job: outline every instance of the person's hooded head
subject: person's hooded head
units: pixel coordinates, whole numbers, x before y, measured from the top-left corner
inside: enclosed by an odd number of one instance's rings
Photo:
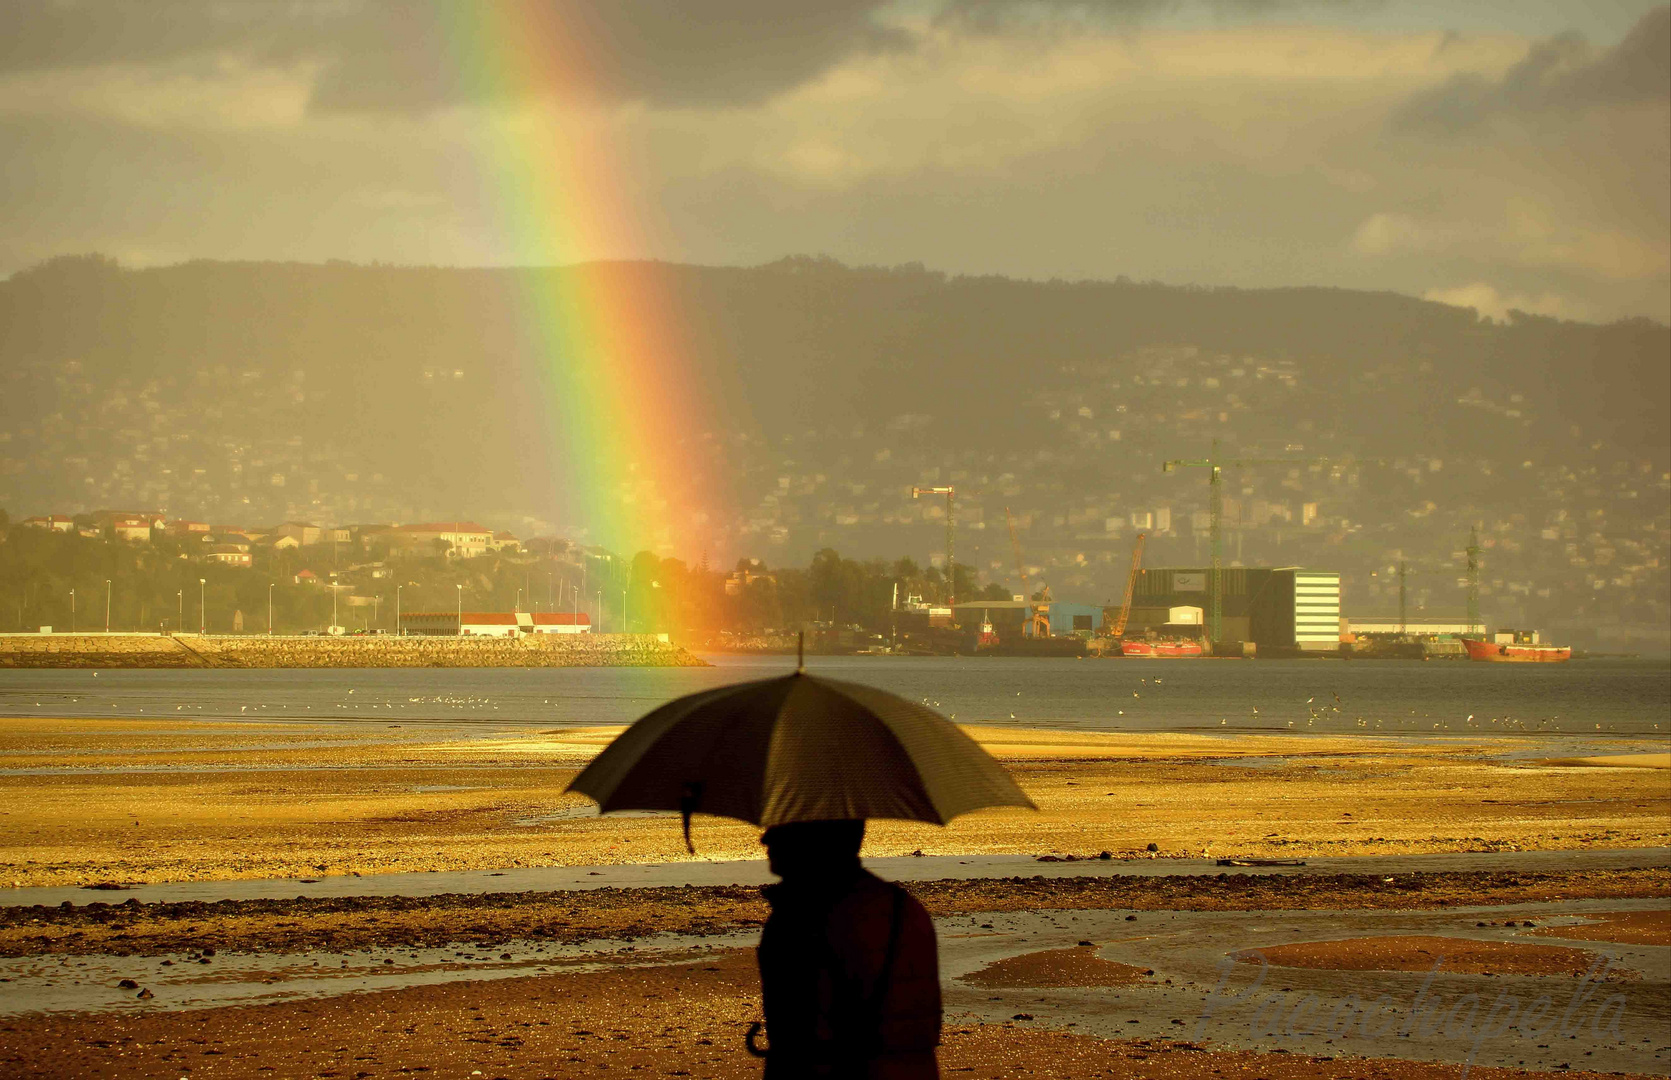
[[[764,832],[760,841],[767,847],[770,871],[787,881],[792,881],[843,876],[859,869],[859,854],[865,832],[865,822],[861,820],[835,820],[790,823],[771,827]]]

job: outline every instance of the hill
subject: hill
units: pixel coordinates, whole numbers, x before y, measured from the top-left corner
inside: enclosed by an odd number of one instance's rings
[[[960,552],[991,578],[1014,578],[1003,508],[1016,512],[1026,559],[1063,594],[1100,602],[1118,590],[1134,528],[1149,521],[1152,563],[1204,560],[1206,488],[1199,471],[1163,474],[1163,459],[1203,457],[1216,437],[1230,454],[1328,460],[1232,471],[1226,509],[1233,557],[1343,569],[1355,609],[1391,610],[1383,574],[1402,555],[1413,563],[1415,598],[1435,610],[1459,610],[1455,553],[1476,521],[1488,540],[1487,611],[1506,621],[1667,623],[1668,512],[1671,427],[1671,330],[1643,320],[1598,327],[1523,315],[1498,325],[1464,310],[1392,294],[1329,289],[1202,289],[1154,284],[951,278],[919,268],[854,268],[803,257],[747,269],[644,264],[543,269],[460,269],[204,262],[136,271],[88,257],[55,260],[0,283],[0,505],[19,515],[126,505],[249,525],[297,517],[330,522],[470,517],[519,532],[587,533],[570,512],[575,463],[558,460],[530,435],[552,422],[542,354],[518,314],[517,297],[605,272],[640,280],[665,298],[693,378],[721,408],[716,439],[730,491],[704,544],[717,562],[743,553],[796,564],[823,546],[857,556],[937,553],[943,543],[935,508],[907,498],[910,484],[935,481],[959,486]],[[622,547],[678,544],[674,538],[593,535]]]

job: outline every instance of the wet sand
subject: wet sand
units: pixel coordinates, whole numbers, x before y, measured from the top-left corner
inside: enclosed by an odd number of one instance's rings
[[[1599,962],[1596,954],[1576,948],[1431,936],[1397,936],[1389,937],[1359,937],[1338,940],[1292,943],[1258,949],[1262,959],[1277,966],[1339,971],[1427,971],[1437,969],[1452,973],[1535,976],[1581,976]],[[1244,962],[1255,962],[1256,956],[1243,956]]]
[[[1664,910],[1597,913],[1589,916],[1583,924],[1538,929],[1533,932],[1543,936],[1554,936],[1569,940],[1578,940],[1654,946],[1671,949],[1671,907]]]
[[[0,885],[18,886],[240,879],[685,861],[677,825],[670,815],[597,818],[588,800],[562,793],[574,773],[619,730],[599,728],[524,733],[369,721],[224,723],[162,719],[58,720],[32,718],[0,722]],[[970,730],[1014,771],[1040,811],[1000,810],[968,815],[946,829],[882,821],[870,830],[867,855],[1000,854],[1151,858],[1219,856],[1290,857],[1636,847],[1671,843],[1671,796],[1662,769],[1572,768],[1516,758],[1526,744],[1510,739],[1427,740],[1344,736],[1085,733],[991,727]],[[757,829],[740,823],[698,818],[695,835],[701,859],[758,858]]]
[[[155,955],[207,948],[248,952],[431,946],[466,941],[492,946],[521,939],[573,943],[600,939],[631,940],[654,934],[709,935],[761,926],[768,909],[755,887],[683,887],[568,892],[165,903],[93,900],[66,908],[0,907],[0,956],[118,954]],[[1585,899],[1643,899],[1671,897],[1671,868],[1545,873],[1473,872],[1277,877],[1236,874],[1134,878],[984,879],[912,883],[910,890],[936,918],[976,913],[1095,910],[1166,911],[1268,911],[1333,909],[1403,911]]]
[[[621,970],[429,986],[293,1003],[119,1016],[56,1016],[0,1024],[0,1072],[19,1078],[137,1077],[472,1077],[533,1078],[631,1074],[739,1078],[760,1076],[760,1065],[743,1052],[741,1038],[760,1008],[752,954],[740,949],[703,962],[645,970]],[[1034,1024],[1026,1013],[1012,1020],[987,1021],[956,1011],[949,1013],[941,1059],[943,1075],[965,1077],[1267,1077],[1362,1077],[1377,1080],[1455,1080],[1455,1063],[1250,1051],[1212,1051],[1181,1040],[1105,1039]],[[1471,1074],[1486,1080],[1562,1077],[1590,1080],[1604,1073],[1475,1067]]]
[[[975,972],[962,976],[962,981],[973,986],[988,988],[1012,987],[1019,988],[1113,987],[1138,984],[1154,974],[1154,970],[1105,960],[1097,956],[1095,944],[1087,942],[1070,948],[1037,951],[995,961]]]

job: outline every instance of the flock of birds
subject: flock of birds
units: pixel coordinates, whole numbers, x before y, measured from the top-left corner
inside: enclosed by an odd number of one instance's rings
[[[396,700],[335,702],[335,711],[393,710],[440,705],[450,710],[500,711],[501,705],[488,696],[436,694]],[[1458,723],[1456,730],[1526,734],[1561,732],[1560,716],[1537,719],[1516,717],[1509,714],[1479,720],[1472,712]],[[1306,729],[1351,721],[1359,729],[1386,730],[1386,718],[1369,718],[1357,713],[1348,718],[1344,710],[1345,703],[1338,691],[1329,691],[1333,701],[1319,704],[1315,693],[1304,701]],[[246,716],[274,709],[292,716],[297,711],[314,711],[314,704],[278,704],[240,705],[239,715]],[[1430,720],[1432,731],[1453,731],[1450,719],[1423,714],[1418,720],[1416,709],[1410,709],[1411,720],[1399,730],[1418,730]],[[1144,688],[1164,686],[1164,678],[1144,676],[1131,692],[1132,699],[1142,700]],[[202,712],[206,707],[200,703],[179,703],[174,706],[175,712]],[[924,706],[938,710],[942,707],[940,700],[925,696],[919,699]],[[1262,714],[1257,706],[1249,706],[1249,720],[1258,725]],[[1614,725],[1596,722],[1593,726],[1595,732],[1614,732]],[[546,697],[541,703],[547,707],[562,707],[564,702]],[[1286,719],[1286,729],[1296,729],[1298,719]],[[1227,715],[1220,718],[1219,727],[1231,726]],[[48,703],[36,699],[35,708],[46,708]],[[1009,711],[1009,719],[1018,720],[1017,712]],[[345,692],[351,697],[358,691],[352,687]],[[1662,727],[1656,721],[1651,727],[1657,732]],[[958,714],[948,711],[948,718],[955,720]],[[120,704],[111,702],[110,709],[117,710]],[[1118,709],[1115,713],[1122,718],[1126,711]],[[1015,691],[1015,698],[1023,697],[1023,691]],[[136,706],[138,712],[146,712],[145,706]],[[79,694],[69,700],[80,701]]]

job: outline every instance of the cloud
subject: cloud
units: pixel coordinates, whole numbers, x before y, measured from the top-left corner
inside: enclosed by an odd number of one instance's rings
[[[1562,112],[1576,113],[1594,107],[1671,102],[1671,5],[1649,10],[1617,45],[1598,54],[1582,37],[1569,33],[1534,43],[1524,58],[1496,80],[1472,72],[1458,73],[1440,86],[1413,95],[1393,117],[1393,128],[1399,131],[1457,133],[1474,130],[1495,118]]]
[[[1474,282],[1454,287],[1429,289],[1423,295],[1424,299],[1454,306],[1473,309],[1479,316],[1501,322],[1508,322],[1512,311],[1571,320],[1590,318],[1593,314],[1589,306],[1551,292],[1533,296],[1521,293],[1504,294],[1487,282]]]
[[[697,5],[659,0],[464,0],[458,3],[415,4],[402,0],[150,0],[144,4],[64,0],[0,5],[0,74],[234,61],[284,67],[310,63],[321,69],[311,106],[318,112],[418,112],[537,95],[590,104],[736,105],[756,102],[812,78],[853,55],[907,45],[903,32],[876,17],[885,0],[820,0],[815,4],[768,0],[709,0]]]

